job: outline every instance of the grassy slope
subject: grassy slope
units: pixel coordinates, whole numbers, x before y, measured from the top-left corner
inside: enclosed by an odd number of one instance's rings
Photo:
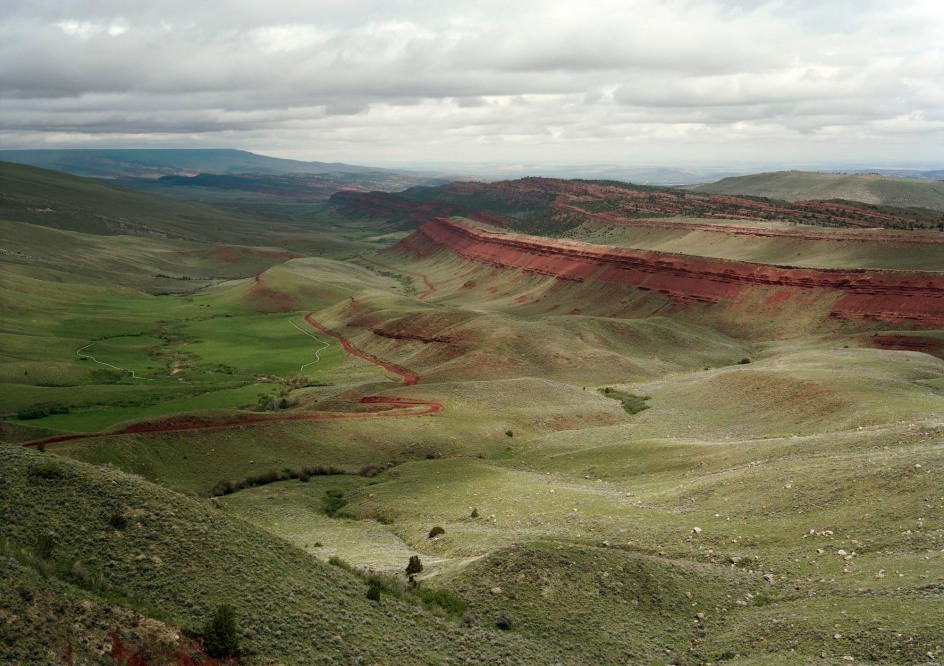
[[[944,183],[934,181],[901,179],[869,175],[850,175],[786,171],[727,178],[716,183],[694,186],[693,191],[722,194],[738,194],[776,198],[790,201],[805,200],[847,199],[866,203],[904,207],[923,207],[944,212]]]
[[[3,196],[0,200],[0,217],[9,220],[102,235],[119,233],[207,241],[243,241],[257,239],[265,228],[257,219],[224,209],[144,194],[57,172],[0,161],[0,180],[3,184]]]
[[[587,223],[567,233],[566,237],[591,243],[744,261],[794,266],[832,268],[865,268],[907,270],[944,270],[944,257],[940,245],[898,242],[885,239],[881,243],[873,242],[881,237],[881,232],[875,232],[875,239],[860,242],[837,240],[811,240],[787,237],[769,238],[704,231],[652,229],[627,225],[604,225]],[[680,222],[698,221],[690,218],[679,218]],[[733,221],[740,226],[744,221]]]
[[[203,502],[194,501],[131,476],[43,454],[6,448],[0,450],[4,482],[0,487],[0,500],[5,516],[0,533],[9,542],[5,551],[50,572],[45,581],[28,572],[9,578],[10,563],[5,559],[0,588],[12,593],[1,595],[6,640],[0,650],[6,663],[56,663],[71,640],[75,658],[102,663],[101,642],[112,631],[126,632],[124,612],[98,614],[93,627],[60,623],[64,608],[74,615],[76,599],[87,598],[100,607],[129,604],[148,616],[156,616],[173,626],[197,629],[217,603],[231,603],[237,610],[242,642],[256,664],[271,658],[286,664],[338,663],[357,659],[390,663],[443,663],[446,654],[493,663],[527,663],[522,655],[545,653],[537,642],[446,621],[389,598],[379,605],[366,600],[364,583],[336,568],[327,566],[282,541]],[[39,535],[54,535],[52,555],[43,557],[36,552]],[[19,625],[28,606],[30,620],[45,627],[42,637]],[[118,530],[110,524],[115,512],[127,517],[127,527]],[[575,663],[553,649],[546,656]],[[97,636],[98,644],[78,639]]]

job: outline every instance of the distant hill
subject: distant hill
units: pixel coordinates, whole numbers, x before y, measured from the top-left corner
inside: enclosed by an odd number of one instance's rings
[[[186,202],[120,188],[94,180],[18,164],[0,162],[0,219],[99,235],[133,235],[210,242],[218,241],[243,242],[258,240],[268,227],[258,219],[238,212],[198,203]]]
[[[383,172],[385,170],[339,163],[308,162],[270,157],[234,149],[65,149],[61,150],[0,150],[0,161],[12,162],[84,176],[103,178],[136,177],[141,178],[156,178],[168,175],[195,175],[199,173],[231,174],[240,173],[254,173],[277,174],[294,173],[317,174],[338,172],[351,173]]]
[[[792,171],[785,171],[726,178],[714,183],[693,186],[685,189],[697,192],[716,194],[760,196],[791,201],[840,199],[858,201],[871,204],[904,207],[921,207],[944,212],[944,182],[940,181],[894,178],[872,174],[851,175]]]

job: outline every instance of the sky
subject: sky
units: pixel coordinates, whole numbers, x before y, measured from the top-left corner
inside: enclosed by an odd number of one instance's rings
[[[416,165],[440,163],[687,165],[736,163],[806,166],[833,164],[941,166],[944,161],[944,3],[940,0],[621,0],[543,1],[251,0],[4,0],[0,5],[0,148],[237,147],[279,157],[376,165]]]

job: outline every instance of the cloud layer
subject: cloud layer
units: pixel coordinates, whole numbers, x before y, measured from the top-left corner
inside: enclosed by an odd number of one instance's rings
[[[724,161],[913,163],[940,161],[944,148],[944,8],[938,0],[871,1],[731,0],[454,2],[345,0],[203,3],[178,0],[144,3],[110,0],[7,0],[0,8],[0,143],[5,147],[82,146],[236,146],[289,157],[381,164],[433,161],[533,161],[685,164]]]

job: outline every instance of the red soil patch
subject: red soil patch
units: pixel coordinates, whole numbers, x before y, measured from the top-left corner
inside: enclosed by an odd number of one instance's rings
[[[113,635],[111,649],[106,656],[114,660],[115,666],[150,666],[158,664],[173,664],[177,666],[224,666],[230,664],[237,664],[238,660],[234,658],[221,660],[210,657],[204,652],[198,641],[182,637],[180,642],[188,644],[178,646],[177,650],[159,649],[149,646],[144,646],[136,650],[130,648],[117,637]]]
[[[774,287],[787,296],[777,296],[785,302],[802,293],[818,290],[837,294],[838,299],[831,307],[828,317],[840,319],[869,319],[897,322],[905,321],[924,327],[944,327],[944,275],[932,273],[854,269],[806,269],[601,246],[478,229],[448,219],[436,219],[428,222],[410,236],[409,247],[445,248],[473,262],[492,265],[494,270],[509,269],[551,276],[564,281],[584,282],[590,279],[659,292],[679,302],[719,303],[732,300],[743,290],[755,287]]]
[[[899,335],[890,334],[869,337],[867,339],[872,348],[923,352],[944,359],[944,339],[927,337],[916,335]]]
[[[369,405],[368,411],[356,412],[332,412],[286,416],[260,416],[232,421],[218,422],[206,421],[195,417],[178,416],[158,421],[137,422],[121,428],[92,433],[75,434],[56,436],[25,443],[22,447],[35,447],[39,445],[127,434],[158,433],[169,433],[236,428],[257,425],[266,423],[340,420],[383,417],[423,416],[439,412],[444,409],[443,404],[396,397],[378,396],[360,398],[359,404]],[[389,408],[382,411],[375,409],[378,404]]]

